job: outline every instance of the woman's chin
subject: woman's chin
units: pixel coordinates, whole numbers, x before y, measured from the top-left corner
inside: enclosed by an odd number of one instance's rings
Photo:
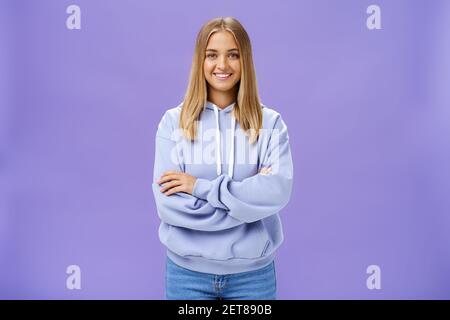
[[[213,89],[217,91],[223,92],[227,92],[231,90],[235,87],[235,84],[223,84],[225,83],[218,84],[214,83],[212,86]]]

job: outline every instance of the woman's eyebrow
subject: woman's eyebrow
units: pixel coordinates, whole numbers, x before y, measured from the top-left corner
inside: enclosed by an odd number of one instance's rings
[[[240,51],[236,48],[231,49],[227,50],[228,52],[235,51]],[[206,49],[206,51],[218,52],[218,50],[214,49]]]

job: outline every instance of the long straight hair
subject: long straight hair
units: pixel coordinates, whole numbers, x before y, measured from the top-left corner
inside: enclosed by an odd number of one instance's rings
[[[197,133],[197,123],[207,101],[207,84],[204,73],[204,63],[207,44],[212,34],[219,31],[228,31],[233,35],[238,47],[240,53],[241,75],[241,79],[236,85],[238,89],[236,103],[234,107],[233,114],[239,124],[249,138],[250,145],[257,140],[262,124],[262,115],[261,104],[257,88],[256,75],[253,61],[251,44],[249,36],[242,25],[237,19],[230,17],[220,17],[208,21],[200,30],[197,36],[195,48],[190,75],[189,83],[182,106],[179,123],[185,137],[191,141],[195,140]]]

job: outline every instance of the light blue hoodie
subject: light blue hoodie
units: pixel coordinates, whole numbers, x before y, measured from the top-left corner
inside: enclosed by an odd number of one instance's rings
[[[234,103],[222,109],[207,101],[200,117],[197,128],[197,138],[193,143],[183,138],[179,123],[181,105],[166,111],[161,120],[156,134],[155,157],[153,177],[153,192],[160,221],[159,239],[167,248],[167,256],[177,264],[191,270],[221,275],[254,270],[268,265],[275,257],[275,252],[283,241],[283,232],[279,212],[290,200],[293,181],[293,165],[287,128],[279,113],[262,104],[263,124],[258,141],[250,145],[248,138],[233,116]],[[191,195],[183,191],[168,196],[160,191],[161,185],[156,183],[164,172],[171,170],[187,173],[197,178]],[[270,173],[259,172],[264,167],[271,167]]]

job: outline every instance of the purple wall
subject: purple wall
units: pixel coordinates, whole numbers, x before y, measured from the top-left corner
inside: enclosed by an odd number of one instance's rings
[[[119,1],[115,0],[35,1],[0,1],[0,298],[87,299],[164,299],[165,250],[157,236],[159,222],[151,189],[154,135],[163,111],[179,104],[186,88],[196,32],[205,21],[216,16],[235,16],[245,25],[252,39],[259,86],[263,102],[279,111],[288,125],[295,167],[293,198],[281,214],[286,238],[278,254],[276,267],[279,299],[399,299],[427,298],[450,299],[450,3],[446,1],[291,0],[280,3],[271,1]],[[81,290],[66,289],[66,267],[75,264],[81,267]],[[67,7],[76,3],[81,9],[81,30],[66,29]],[[380,5],[382,30],[369,30],[366,25],[368,5]],[[369,290],[366,285],[368,265],[381,267],[381,289]]]

